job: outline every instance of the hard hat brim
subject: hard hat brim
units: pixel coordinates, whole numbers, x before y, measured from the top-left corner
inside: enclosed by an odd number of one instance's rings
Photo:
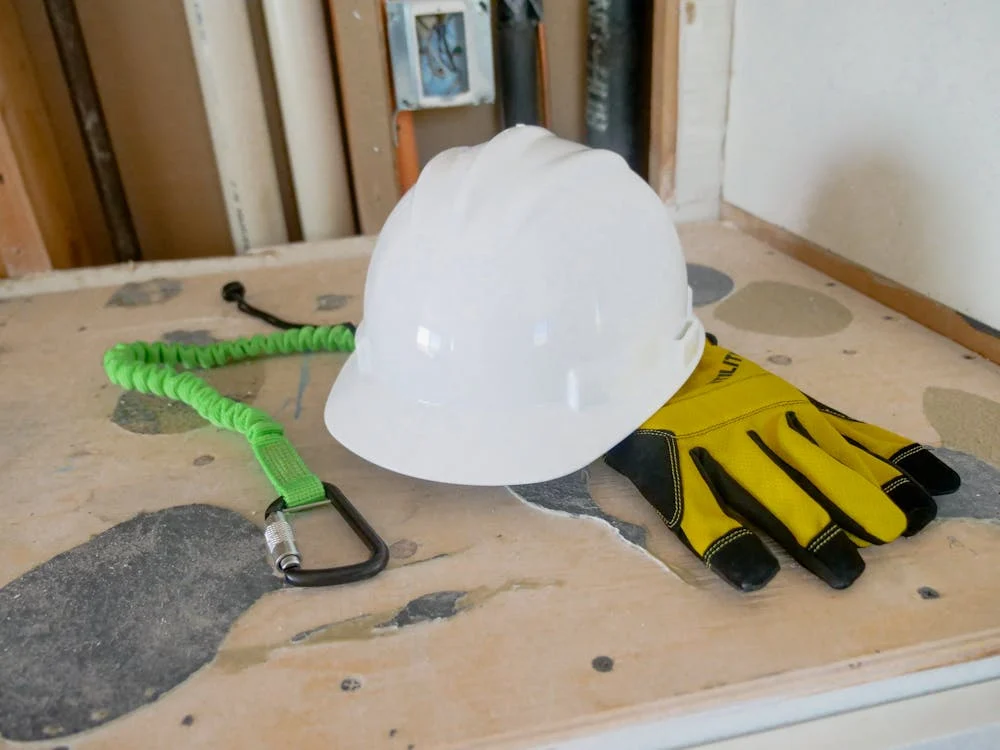
[[[447,484],[497,486],[534,483],[556,479],[589,465],[640,425],[680,388],[696,367],[704,349],[705,335],[701,322],[693,315],[683,336],[671,347],[674,354],[651,371],[638,373],[625,397],[577,411],[561,403],[518,410],[471,410],[405,400],[360,370],[355,353],[348,358],[331,388],[323,416],[329,433],[348,450],[376,466],[410,477]]]

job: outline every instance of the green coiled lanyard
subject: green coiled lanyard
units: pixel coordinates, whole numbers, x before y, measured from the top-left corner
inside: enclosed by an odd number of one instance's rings
[[[205,345],[141,341],[114,345],[104,353],[104,369],[111,382],[119,387],[183,402],[214,426],[242,434],[278,496],[266,509],[264,537],[276,568],[292,586],[331,586],[370,578],[385,568],[389,554],[387,545],[335,485],[320,480],[307,466],[286,436],[282,425],[263,411],[226,397],[194,374],[192,370],[220,367],[247,360],[316,352],[349,352],[354,350],[354,326],[348,322],[323,327],[284,322],[247,304],[244,289],[238,281],[223,286],[222,299],[236,303],[241,310],[284,330]],[[304,569],[287,515],[329,503],[338,511],[372,553],[368,559],[355,564],[321,569]]]

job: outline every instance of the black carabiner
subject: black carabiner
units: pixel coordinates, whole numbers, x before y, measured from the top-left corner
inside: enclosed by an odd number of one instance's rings
[[[299,587],[317,587],[338,585],[355,582],[373,577],[385,568],[389,559],[389,550],[386,544],[365,519],[349,501],[340,489],[324,481],[325,497],[323,501],[287,509],[284,497],[279,497],[270,504],[265,512],[265,538],[275,566],[283,574],[286,584]],[[327,500],[336,509],[371,552],[371,556],[363,562],[324,569],[305,569],[301,567],[302,558],[297,549],[292,528],[285,515],[325,505]]]

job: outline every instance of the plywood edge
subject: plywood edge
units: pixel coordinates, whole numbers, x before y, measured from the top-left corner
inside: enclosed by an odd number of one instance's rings
[[[530,742],[561,750],[583,750],[595,747],[661,748],[664,736],[672,738],[671,747],[687,746],[724,739],[733,735],[763,731],[875,705],[966,686],[1000,678],[1000,629],[889,651],[814,668],[776,674],[764,678],[714,687],[645,704],[591,713],[587,718],[528,732],[516,731],[462,746],[468,750],[517,750]]]
[[[243,255],[192,259],[148,261],[78,269],[56,270],[31,274],[17,279],[0,279],[0,300],[44,294],[68,292],[88,288],[98,288],[152,280],[158,278],[188,278],[216,273],[232,274],[235,279],[239,273],[260,268],[281,268],[301,264],[319,262],[337,262],[371,255],[375,238],[367,236],[355,236],[311,243],[294,243],[251,251]]]
[[[978,329],[955,310],[914,290],[899,284],[785,229],[766,221],[724,201],[722,207],[722,219],[729,222],[742,231],[865,295],[994,362],[1000,364],[1000,338]]]
[[[659,0],[654,4],[653,21],[652,67],[650,86],[650,131],[648,181],[665,203],[672,203],[675,198],[675,172],[677,148],[680,24],[680,0]]]

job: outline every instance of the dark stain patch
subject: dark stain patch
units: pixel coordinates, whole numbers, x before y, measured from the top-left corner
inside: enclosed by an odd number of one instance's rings
[[[978,331],[1000,339],[1000,330],[997,329],[973,317],[959,313],[959,314],[965,321],[965,322]]]
[[[693,304],[696,308],[711,304],[723,299],[731,293],[734,287],[734,282],[728,275],[711,267],[692,263],[687,263],[688,282],[692,290]]]
[[[347,305],[351,298],[351,295],[339,294],[324,294],[316,296],[316,309],[319,311],[330,311],[339,309]]]
[[[413,560],[402,564],[401,567],[407,567],[420,564],[451,557],[453,553],[439,553],[430,557]],[[457,551],[462,552],[467,551],[468,547]]]
[[[882,316],[884,320],[888,321],[892,321],[896,319],[895,316],[889,315],[888,314]]]
[[[209,425],[192,407],[179,401],[135,391],[125,391],[119,398],[109,419],[117,425],[136,434],[179,434]],[[265,372],[261,362],[248,361],[213,369],[190,371],[225,396],[240,403],[253,404],[264,382]],[[218,342],[208,330],[174,330],[163,334],[162,341],[203,346]]]
[[[87,326],[83,325],[84,326],[79,326],[77,330],[79,332],[83,332],[87,330]]]
[[[921,598],[927,600],[940,598],[940,594],[935,588],[924,586],[917,589],[917,593],[919,594]]]
[[[962,355],[964,359],[968,360],[972,360],[976,359],[976,356],[972,354],[968,353]]]
[[[117,289],[106,302],[106,307],[130,307],[145,306],[163,303],[178,296],[182,290],[182,281],[175,279],[157,278],[148,281],[140,282],[130,282]]]
[[[236,512],[208,505],[183,505],[152,513],[142,513],[33,568],[0,589],[0,643],[18,645],[0,649],[0,736],[12,741],[25,742],[75,734],[111,721],[143,706],[185,681],[213,658],[234,621],[266,593],[283,586],[267,564],[265,543],[259,528]]]
[[[715,317],[740,330],[797,338],[812,338],[830,335],[845,329],[853,319],[851,311],[845,306],[825,293],[780,281],[753,281],[719,304],[714,311]]]
[[[589,489],[587,474],[585,470],[580,470],[564,477],[546,482],[508,487],[509,491],[523,501],[543,509],[578,517],[592,517],[604,521],[610,525],[628,542],[645,549],[647,531],[644,527],[625,521],[607,513],[596,504]]]
[[[845,349],[841,351],[845,355],[852,356],[857,354],[857,350],[851,349]]]
[[[687,0],[684,6],[686,23],[689,25],[695,23],[697,15],[697,6],[694,0]]]
[[[1000,403],[987,398],[958,389],[929,387],[923,393],[923,412],[938,433],[945,447],[972,455],[1000,469],[1000,442],[997,438],[1000,433]]]
[[[973,456],[963,452],[940,447],[932,447],[931,452],[955,470],[961,476],[961,485],[955,493],[937,498],[939,518],[977,519],[1000,522],[1000,470]]]
[[[401,628],[419,623],[450,618],[457,614],[461,611],[460,601],[467,595],[467,591],[441,591],[422,596],[407,603],[394,617],[378,626],[380,628]]]
[[[607,656],[602,655],[594,658],[591,663],[594,670],[604,673],[611,672],[614,666],[614,662],[612,658]]]
[[[418,544],[412,540],[406,539],[400,539],[390,545],[389,549],[391,558],[396,559],[407,559],[413,556],[418,551]]]
[[[194,466],[199,467],[205,466],[211,464],[215,460],[214,456],[208,454],[204,454],[195,458],[192,462]]]
[[[166,332],[162,337],[163,341],[169,343],[183,344],[199,346],[209,346],[220,341],[212,335],[210,331],[203,329],[188,330],[184,329],[179,329]]]
[[[396,728],[392,728],[389,732],[389,737],[392,738],[396,736],[398,730]]]
[[[353,618],[319,626],[296,634],[289,641],[294,645],[363,640],[391,635],[405,628],[424,623],[449,619],[463,612],[482,605],[500,594],[523,589],[538,589],[561,584],[557,582],[544,582],[515,580],[494,588],[483,586],[467,591],[442,591],[429,593],[413,599],[398,609],[361,615]],[[267,648],[261,654],[259,648],[252,654],[222,658],[224,664],[239,659],[243,667],[250,658],[257,664],[266,659]]]
[[[188,713],[181,721],[182,726],[191,726],[194,722],[194,716]]]
[[[342,680],[341,685],[341,690],[345,692],[354,692],[360,689],[362,685],[360,678],[354,677],[349,677]]]
[[[789,356],[781,354],[775,354],[767,357],[767,362],[776,365],[784,366],[792,364],[792,360]]]

